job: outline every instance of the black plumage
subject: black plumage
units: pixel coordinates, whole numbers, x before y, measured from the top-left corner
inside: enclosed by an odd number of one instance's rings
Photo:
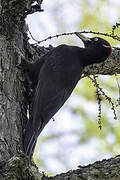
[[[88,38],[79,33],[75,33],[83,42],[86,48],[82,48],[75,46],[61,45],[51,50],[48,54],[44,56],[44,64],[38,61],[33,64],[29,64],[27,68],[29,69],[29,75],[32,82],[32,85],[35,89],[33,94],[32,103],[31,114],[29,119],[25,128],[24,138],[23,139],[24,151],[27,155],[32,156],[37,139],[37,138],[45,126],[48,122],[54,115],[63,105],[67,99],[68,99],[80,78],[82,74],[84,67],[88,65],[101,62],[105,60],[110,56],[112,51],[110,45],[107,41],[103,39],[98,37],[92,38]]]

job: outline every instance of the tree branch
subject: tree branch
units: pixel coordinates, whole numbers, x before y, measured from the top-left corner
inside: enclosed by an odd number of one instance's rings
[[[120,156],[115,156],[117,157],[106,160],[98,161],[92,164],[85,166],[79,166],[79,169],[75,170],[66,172],[68,173],[64,173],[54,176],[56,177],[51,177],[47,179],[48,178],[44,178],[41,180],[74,180],[72,179],[81,180],[113,180],[119,180],[120,178]]]

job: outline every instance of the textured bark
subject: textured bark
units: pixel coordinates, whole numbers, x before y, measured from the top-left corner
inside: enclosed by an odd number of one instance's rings
[[[78,166],[78,169],[74,170],[71,170],[65,173],[60,174],[52,177],[48,177],[43,173],[39,173],[38,170],[32,161],[28,158],[22,154],[18,155],[16,155],[14,156],[5,163],[5,165],[2,165],[0,169],[0,180],[119,180],[120,178],[120,156],[116,156],[115,158],[110,158],[112,159],[106,160],[98,161],[92,164],[85,166]]]
[[[16,65],[21,57],[20,56],[17,49],[14,45],[15,42],[12,42],[7,40],[3,37],[1,37],[0,48],[0,62],[1,66],[0,73],[1,73],[0,78],[1,76],[0,83],[0,111],[0,160],[7,160],[12,156],[19,150],[21,149],[21,120],[20,122],[21,115],[20,117],[21,111],[20,104],[21,104],[23,100],[22,89],[22,85],[19,79],[20,76],[21,78],[21,74],[20,72],[16,67]]]
[[[54,177],[48,178],[50,180],[119,180],[120,178],[120,156],[116,156],[118,157],[107,160],[99,161],[94,163],[94,164],[86,166],[78,166],[80,167],[76,170],[72,171],[72,170],[62,174],[58,175]],[[44,180],[48,180],[45,178],[41,179]]]
[[[6,161],[16,153],[22,149],[22,142],[21,137],[22,139],[21,131],[22,127],[21,126],[21,104],[23,103],[22,84],[20,78],[22,78],[21,73],[17,67],[18,64],[20,63],[21,59],[24,55],[23,38],[23,33],[20,32],[18,23],[15,23],[18,21],[11,15],[13,15],[13,11],[12,6],[9,5],[6,1],[2,1],[1,4],[2,9],[1,10],[0,25],[1,29],[0,34],[0,161]],[[20,17],[18,18],[20,22]],[[10,11],[9,13],[9,9],[10,7]],[[9,2],[12,3],[12,1]]]
[[[41,174],[39,173],[37,168],[33,162],[23,154],[21,154],[17,155],[19,154],[15,155],[7,161],[6,161],[4,165],[3,163],[1,167],[0,165],[0,180],[41,180],[42,176],[44,176],[41,172]]]
[[[83,167],[80,166],[78,170],[72,171],[67,172],[67,173],[48,178],[48,177],[43,174],[39,174],[38,170],[32,161],[22,153],[23,147],[22,141],[23,125],[26,118],[26,102],[27,100],[25,96],[26,92],[25,85],[25,79],[24,74],[22,70],[19,66],[23,60],[34,61],[41,58],[49,49],[42,47],[34,46],[29,44],[26,33],[27,28],[24,19],[26,14],[30,14],[36,11],[41,11],[41,9],[33,9],[31,5],[36,0],[1,0],[0,3],[0,179],[3,180],[8,180],[6,179],[14,180],[18,179],[23,180],[32,180],[59,179],[76,179],[88,179],[95,180],[93,179],[101,180],[108,179],[112,180],[116,179],[120,179],[120,158],[119,156],[113,159],[107,160]],[[111,75],[115,73],[115,72],[120,73],[120,49],[114,49],[113,52],[112,57],[106,61],[106,62],[86,67],[84,71],[84,76],[92,74],[107,74]],[[42,0],[37,1],[41,6]]]
[[[9,179],[32,179],[38,179],[36,175],[37,173],[33,174],[30,170],[33,166],[29,159],[21,157],[22,155],[23,144],[22,143],[23,123],[25,111],[25,98],[24,75],[22,71],[19,67],[23,59],[29,59],[31,54],[29,53],[29,49],[33,54],[32,48],[33,47],[29,48],[29,42],[27,45],[27,39],[25,22],[24,20],[26,11],[28,14],[28,9],[31,13],[31,3],[35,1],[20,0],[22,1],[16,0],[2,0],[0,3],[0,180]],[[24,176],[29,178],[23,178],[24,171],[26,172],[26,176]],[[38,170],[34,165],[34,172]],[[35,176],[37,178],[32,178]],[[35,56],[37,56],[37,52]],[[15,154],[19,154],[15,156]]]

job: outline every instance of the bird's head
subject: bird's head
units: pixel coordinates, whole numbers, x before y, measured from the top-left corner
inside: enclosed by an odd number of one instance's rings
[[[93,63],[97,63],[101,62],[105,60],[112,55],[112,50],[111,46],[109,42],[99,37],[97,37],[89,38],[85,36],[78,32],[74,33],[83,41],[86,51],[87,49],[89,53],[89,56],[91,51],[91,57],[90,55],[91,59],[93,54],[93,61],[94,59]],[[90,64],[89,62],[87,65]]]

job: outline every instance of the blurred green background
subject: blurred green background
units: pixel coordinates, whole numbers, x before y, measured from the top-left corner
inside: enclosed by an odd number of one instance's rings
[[[117,120],[114,120],[114,115],[110,104],[102,97],[102,130],[99,130],[98,125],[98,104],[96,98],[96,89],[88,78],[82,78],[69,99],[58,113],[54,117],[55,121],[51,120],[39,137],[38,140],[34,155],[34,161],[40,169],[40,171],[46,171],[49,175],[66,171],[70,169],[77,168],[78,165],[86,165],[95,161],[114,156],[120,153],[120,119],[119,112],[120,106],[116,106]],[[26,20],[32,34],[37,40],[41,40],[51,35],[54,35],[59,33],[76,31],[87,30],[97,31],[111,33],[112,31],[112,26],[116,24],[116,22],[120,23],[120,0],[49,0],[44,0],[42,7],[44,12],[29,15]],[[98,79],[99,84],[116,105],[119,97],[119,90],[117,85],[115,76],[99,76]],[[50,45],[56,46],[63,43],[73,45],[83,46],[82,42],[74,35],[72,36],[65,36],[49,40],[39,45],[46,46]],[[119,47],[119,42],[112,39],[113,38],[108,38],[101,36],[110,42],[112,46],[116,46]],[[115,33],[119,36],[120,32],[120,28],[116,28]],[[30,43],[34,42],[31,38]],[[92,35],[87,34],[90,38]],[[118,81],[120,79],[118,74]]]

